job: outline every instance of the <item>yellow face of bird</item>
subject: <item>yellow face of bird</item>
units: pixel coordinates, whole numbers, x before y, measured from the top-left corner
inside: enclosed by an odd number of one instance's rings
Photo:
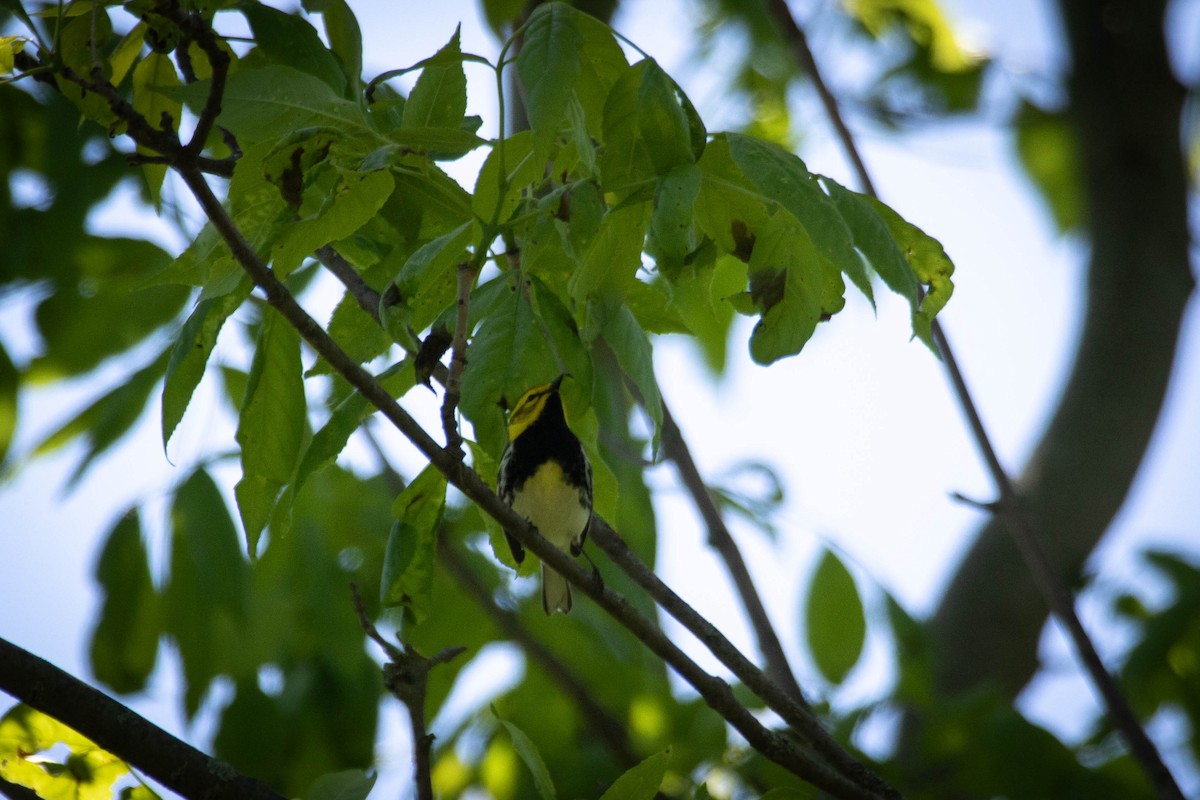
[[[524,393],[517,402],[508,420],[508,437],[510,442],[515,440],[523,432],[541,415],[549,398],[558,391],[561,380],[533,387]]]

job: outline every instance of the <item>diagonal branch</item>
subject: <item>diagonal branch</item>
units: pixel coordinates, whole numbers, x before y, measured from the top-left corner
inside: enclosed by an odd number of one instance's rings
[[[122,704],[44,660],[5,640],[0,638],[0,689],[28,705],[64,723],[181,796],[198,800],[283,800],[282,796],[255,779],[238,774],[227,765],[212,758],[163,730]]]
[[[708,542],[719,554],[725,563],[748,615],[766,665],[766,674],[787,692],[793,701],[807,707],[805,699],[745,562],[708,487],[701,476],[682,433],[664,401],[663,405],[662,440],[665,454],[675,463],[681,479],[703,518],[708,531]]]
[[[1088,675],[1102,697],[1110,719],[1120,733],[1161,798],[1183,798],[1182,792],[1115,681],[1104,665],[1076,613],[1074,598],[1061,579],[1041,543],[1043,534],[1016,490],[1013,480],[1002,466],[941,323],[935,319],[932,323],[932,335],[961,409],[966,417],[976,444],[999,493],[993,512],[1001,517],[1041,597],[1067,632]],[[864,191],[873,197],[877,195],[854,138],[841,115],[836,98],[825,83],[802,29],[792,15],[785,0],[768,0],[768,9],[781,28],[798,62],[807,70],[841,142],[858,175]],[[1064,0],[1063,6],[1081,20],[1086,17],[1077,10],[1086,6],[1090,15],[1098,14],[1094,6]]]
[[[431,765],[432,735],[427,732],[425,708],[429,672],[435,667],[451,660],[465,651],[464,647],[448,647],[431,657],[426,657],[412,647],[400,642],[398,646],[385,639],[368,617],[360,594],[356,585],[351,582],[350,586],[354,607],[364,632],[383,649],[389,660],[383,669],[385,688],[408,709],[413,740],[414,780],[418,800],[433,800]]]
[[[460,491],[527,548],[593,600],[680,675],[759,752],[792,773],[838,797],[877,800],[882,795],[801,752],[788,736],[768,729],[735,698],[728,683],[705,672],[652,622],[611,589],[599,584],[566,553],[549,543],[532,525],[501,500],[470,467],[437,444],[371,374],[349,356],[299,304],[269,268],[263,264],[212,191],[202,173],[195,166],[176,169],[239,264],[266,295],[267,301],[289,321],[307,343],[389,420]]]
[[[515,641],[561,691],[572,699],[618,763],[628,768],[635,766],[639,761],[626,732],[625,726],[594,698],[593,694],[578,676],[525,626],[516,615],[499,607],[493,599],[489,590],[471,568],[459,549],[439,538],[438,559],[451,576],[506,636]]]

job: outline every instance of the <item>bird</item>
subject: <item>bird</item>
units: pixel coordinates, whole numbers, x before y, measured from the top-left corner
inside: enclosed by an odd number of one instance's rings
[[[552,382],[535,386],[526,391],[515,404],[508,420],[508,442],[500,461],[497,484],[500,498],[536,527],[541,534],[558,548],[579,556],[592,518],[593,494],[591,465],[582,444],[568,425],[559,390],[565,375],[561,375]],[[571,588],[566,579],[542,563],[541,567],[542,603],[546,615],[571,612],[572,604]],[[515,562],[521,564],[525,556],[523,544],[506,534]]]

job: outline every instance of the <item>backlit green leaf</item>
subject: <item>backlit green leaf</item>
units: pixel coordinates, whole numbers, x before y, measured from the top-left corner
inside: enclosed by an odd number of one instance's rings
[[[601,796],[600,800],[650,800],[657,795],[669,763],[670,751],[666,750],[647,758],[621,775]]]
[[[152,51],[135,68],[133,74],[133,94],[132,103],[134,110],[140,114],[155,128],[177,131],[181,120],[182,101],[168,92],[181,84],[174,63],[168,55]],[[168,168],[163,164],[143,164],[143,171],[151,198],[157,209],[160,205],[160,189]],[[158,154],[139,146],[138,153]]]
[[[434,57],[434,61],[423,69],[407,100],[402,121],[402,129],[441,128],[458,129],[466,112],[467,100],[466,78],[460,56],[460,25],[446,45],[442,47]]]
[[[362,36],[360,26],[355,15],[345,0],[324,0],[321,9],[322,18],[331,50],[340,60],[344,73],[350,81],[350,96],[356,96],[362,73]]]
[[[401,606],[407,619],[420,623],[431,610],[431,594],[438,527],[444,506],[447,485],[446,478],[430,464],[400,494],[393,505],[393,513],[397,520],[388,539],[381,582],[381,601],[384,606]]]
[[[271,307],[266,307],[244,401],[240,413],[236,439],[241,448],[243,475],[235,490],[250,553],[255,554],[259,535],[268,519],[282,486],[291,479],[304,436],[306,417],[306,404],[303,385],[299,338],[294,328]]]
[[[205,373],[209,357],[225,321],[249,295],[251,288],[250,280],[243,278],[239,290],[200,301],[184,325],[172,349],[167,366],[161,404],[163,447],[167,446],[174,431],[181,420],[200,381]]]
[[[378,137],[370,128],[360,104],[345,99],[326,82],[302,70],[278,64],[273,64],[260,68],[242,68],[229,77],[222,103],[220,124],[235,134],[244,151],[251,145],[280,137],[292,131],[307,127],[325,125],[378,141]],[[199,81],[179,89],[178,93],[195,111],[199,111],[208,96],[209,81]]]
[[[177,489],[171,511],[170,575],[163,593],[164,626],[177,645],[183,666],[185,680],[184,709],[189,718],[196,712],[212,680],[219,674],[237,671],[246,653],[245,625],[250,577],[248,566],[240,551],[237,532],[221,493],[209,475],[198,469]]]
[[[685,261],[697,244],[693,228],[695,203],[699,195],[703,175],[695,164],[688,163],[673,169],[660,179],[656,189],[650,226],[651,239],[650,250],[661,272],[671,280],[678,275]]]
[[[548,769],[536,745],[522,730],[506,720],[501,719],[500,722],[509,733],[515,750],[532,774],[535,787],[542,800],[556,800],[556,794],[553,782]]]
[[[38,796],[52,800],[109,800],[112,795],[112,784],[130,770],[125,763],[60,722],[23,704],[19,704],[10,709],[0,720],[0,777],[12,783],[29,788]],[[70,751],[62,764],[57,761],[62,755],[52,748],[61,743]]]
[[[805,610],[805,623],[808,647],[814,662],[827,681],[840,685],[860,658],[865,643],[866,625],[862,602],[853,578],[841,561],[832,551],[825,550],[811,579]]]
[[[662,422],[662,403],[654,370],[651,344],[648,337],[626,305],[620,304],[606,309],[602,333],[604,339],[615,353],[622,370],[637,387],[641,395],[644,406],[654,426],[654,447],[656,451]]]
[[[953,292],[952,274],[955,268],[939,241],[931,237],[919,228],[905,220],[887,205],[873,198],[866,198],[884,221],[905,258],[920,282],[928,288],[918,308],[913,314],[913,333],[936,352],[932,339],[931,326],[936,315],[948,302]]]
[[[137,510],[130,510],[117,523],[108,535],[95,570],[95,577],[104,595],[98,621],[91,638],[90,655],[91,668],[97,679],[123,694],[142,690],[155,665],[160,630],[158,598],[153,585]]]
[[[333,54],[325,47],[315,29],[304,18],[258,3],[247,3],[239,6],[251,27],[258,49],[272,62],[305,72],[319,79],[339,95],[345,94],[347,85],[346,76]]]
[[[476,180],[475,191],[472,201],[472,210],[481,220],[503,223],[509,219],[521,201],[523,190],[540,183],[545,171],[545,165],[536,158],[533,149],[533,133],[525,129],[495,144],[483,165]],[[500,196],[503,181],[504,196]],[[503,163],[504,175],[499,174]]]
[[[314,215],[298,220],[288,227],[283,237],[273,249],[273,266],[281,277],[288,275],[319,248],[353,234],[375,216],[393,191],[394,183],[391,172],[381,170],[372,172],[344,172],[332,196],[327,198],[321,209]]]
[[[20,382],[20,375],[4,347],[0,343],[0,466],[4,463],[11,445],[18,421],[18,394]]]
[[[644,203],[614,208],[604,215],[599,228],[589,248],[568,284],[571,295],[578,302],[584,302],[590,295],[612,291],[620,293],[628,283],[634,280],[641,263],[649,205]]]
[[[525,98],[531,128],[539,149],[554,138],[561,123],[566,117],[568,104],[581,69],[581,49],[582,39],[577,20],[578,12],[566,3],[552,2],[537,6],[525,27],[524,41],[517,58],[517,70],[526,91]]]
[[[777,202],[787,209],[805,229],[820,253],[828,259],[838,271],[862,271],[861,259],[853,248],[850,230],[831,198],[822,190],[817,181],[798,157],[773,144],[736,134],[728,134],[731,157],[751,182],[768,198]]]
[[[498,289],[502,294],[480,326],[468,348],[467,365],[463,375],[461,409],[474,425],[477,439],[489,452],[498,456],[507,440],[501,406],[510,407],[529,387],[552,380],[561,370],[523,287],[513,286],[517,276],[509,274],[495,278],[476,292]],[[473,299],[472,306],[482,305]]]
[[[811,336],[821,315],[824,275],[820,272],[814,275],[813,265],[819,264],[819,254],[803,229],[785,224],[774,224],[766,227],[754,243],[748,268],[751,298],[762,317],[755,326],[750,339],[750,352],[753,359],[760,364],[769,364],[779,359],[798,353]]]

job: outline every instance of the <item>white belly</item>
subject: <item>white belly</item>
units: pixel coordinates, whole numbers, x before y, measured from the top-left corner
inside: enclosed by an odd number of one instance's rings
[[[539,467],[533,476],[527,479],[511,505],[514,510],[530,520],[544,537],[560,549],[567,550],[572,542],[577,542],[588,523],[590,515],[589,511],[581,505],[579,491],[565,483],[561,467],[555,462],[547,462]]]

